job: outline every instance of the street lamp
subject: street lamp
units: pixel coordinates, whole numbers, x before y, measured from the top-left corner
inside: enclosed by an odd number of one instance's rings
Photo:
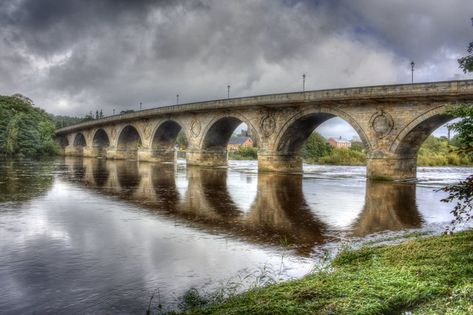
[[[302,82],[303,84],[302,89],[304,93],[305,91],[305,82],[306,76],[305,72],[302,76],[303,82]]]
[[[142,109],[142,102],[139,103],[140,109],[141,111]]]
[[[176,94],[176,102],[178,106],[179,103],[179,94]]]
[[[230,87],[232,86],[228,85],[227,86],[227,98],[230,98]]]
[[[410,66],[411,64],[411,82],[413,85],[414,75],[414,68],[415,64],[414,61],[411,61]]]

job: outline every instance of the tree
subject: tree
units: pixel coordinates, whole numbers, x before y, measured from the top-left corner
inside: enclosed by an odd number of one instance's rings
[[[303,151],[303,157],[307,160],[316,161],[320,158],[324,156],[329,155],[332,150],[332,148],[320,134],[314,131],[309,137],[305,144]]]
[[[443,199],[444,202],[457,202],[452,212],[454,219],[452,224],[464,222],[471,220],[473,216],[473,175],[471,175],[464,180],[458,183],[458,184],[446,186],[442,190],[448,193],[448,197]],[[462,120],[451,125],[450,128],[458,133],[457,138],[459,146],[458,151],[462,154],[473,156],[473,104],[463,104],[451,110],[450,113],[455,116],[462,118]],[[470,42],[468,49],[467,48],[468,55],[458,60],[460,68],[466,73],[473,73],[473,42]]]
[[[184,150],[187,148],[188,144],[188,142],[185,134],[182,130],[181,132],[179,132],[177,136],[176,143],[178,145],[179,149]]]
[[[444,202],[457,202],[452,211],[454,218],[452,224],[454,229],[454,225],[459,223],[466,222],[472,219],[473,213],[473,175],[469,175],[465,180],[453,185],[447,186],[441,189],[448,193],[448,197],[441,200]],[[450,110],[450,114],[463,119],[450,125],[451,129],[457,132],[455,139],[458,146],[457,150],[459,154],[466,155],[473,157],[473,104],[464,104]]]
[[[30,99],[20,95],[12,96],[0,96],[0,155],[25,157],[29,157],[43,155],[51,155],[57,153],[58,147],[54,140],[55,136],[54,134],[55,126],[47,113],[40,109],[35,107]]]
[[[468,47],[467,49],[468,55],[458,59],[459,66],[464,72],[465,73],[473,72],[473,42],[470,42]],[[473,17],[471,20],[473,26]]]

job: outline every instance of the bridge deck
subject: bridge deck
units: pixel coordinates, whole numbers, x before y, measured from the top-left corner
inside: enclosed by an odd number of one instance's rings
[[[55,131],[57,135],[65,134],[73,131],[115,123],[178,113],[217,110],[242,107],[268,106],[272,107],[291,104],[295,105],[308,102],[316,104],[334,104],[349,101],[361,101],[366,100],[382,102],[403,99],[410,100],[435,98],[436,100],[443,99],[447,100],[453,97],[457,99],[473,100],[473,80],[460,80],[456,81],[449,81],[407,84],[386,85],[316,90],[303,92],[296,92],[253,96],[205,101],[176,105],[166,106],[110,116],[97,120],[93,120],[59,129]]]

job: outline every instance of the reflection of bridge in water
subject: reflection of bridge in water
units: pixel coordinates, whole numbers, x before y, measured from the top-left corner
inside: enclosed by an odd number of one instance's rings
[[[180,192],[176,183],[176,166],[172,164],[150,163],[139,163],[131,161],[109,161],[97,159],[66,158],[65,163],[70,180],[77,181],[101,193],[115,195],[122,199],[136,203],[145,208],[156,210],[163,214],[167,214],[210,232],[224,232],[257,242],[275,244],[288,243],[297,248],[299,253],[305,255],[309,254],[314,245],[325,242],[333,238],[329,226],[317,217],[317,209],[310,208],[303,194],[303,177],[299,175],[287,175],[276,173],[259,173],[256,196],[249,209],[241,209],[233,199],[227,186],[227,169],[214,169],[195,167],[186,167],[187,189],[184,194]],[[415,184],[399,184],[383,182],[367,182],[365,205],[359,216],[352,224],[353,235],[361,236],[380,231],[421,227],[421,217],[416,206],[416,191]]]

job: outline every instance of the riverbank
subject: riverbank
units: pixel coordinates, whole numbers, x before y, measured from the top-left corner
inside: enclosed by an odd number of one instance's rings
[[[356,250],[343,250],[327,268],[300,279],[249,291],[231,298],[222,304],[212,304],[186,311],[185,314],[383,314],[409,312],[413,314],[464,314],[473,313],[473,229],[455,234],[416,239],[392,246],[366,247]]]

